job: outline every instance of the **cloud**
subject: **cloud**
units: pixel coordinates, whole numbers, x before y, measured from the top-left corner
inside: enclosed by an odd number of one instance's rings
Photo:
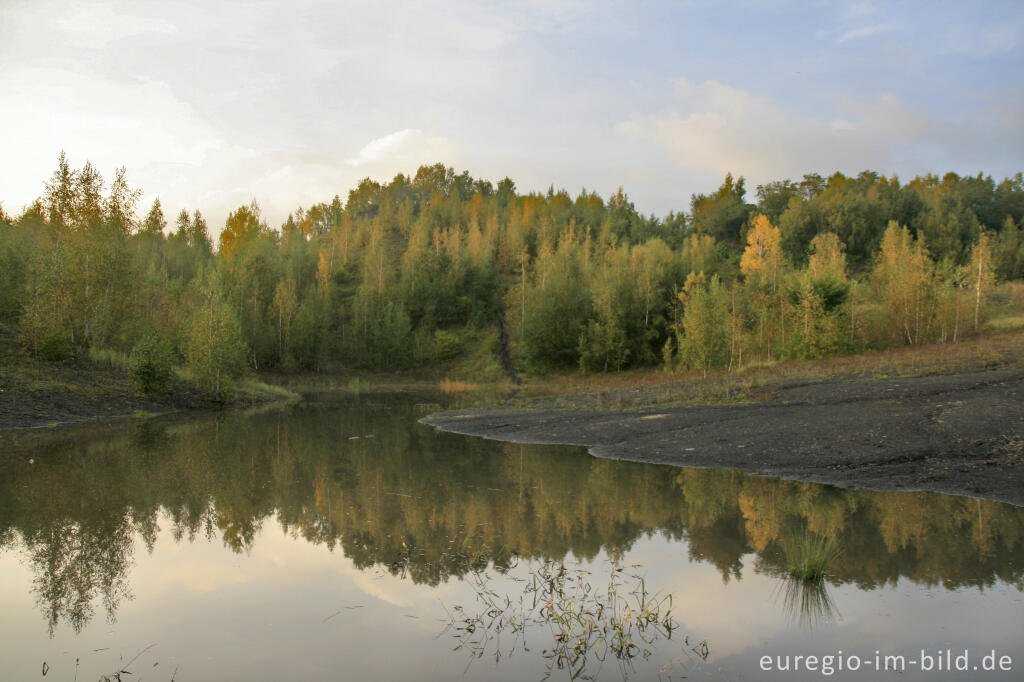
[[[120,39],[148,34],[157,34],[172,35],[178,32],[176,25],[160,18],[140,16],[123,11],[123,8],[116,10],[111,3],[85,3],[57,10],[53,23],[66,39],[70,38],[75,44],[93,47],[99,47]]]
[[[417,129],[405,128],[372,140],[360,149],[356,156],[345,160],[348,166],[355,168],[366,166],[383,166],[403,168],[441,161],[451,163],[451,159],[458,155],[458,147],[452,141],[442,137],[430,137]]]
[[[53,68],[33,68],[0,73],[0,129],[6,156],[20,160],[16,172],[3,175],[6,197],[24,205],[41,192],[43,180],[49,176],[58,153],[65,148],[76,166],[88,159],[105,174],[125,164],[134,172],[152,167],[154,158],[182,172],[181,166],[200,167],[209,154],[224,146],[220,135],[198,112],[180,100],[166,83],[153,80],[117,82],[85,73]]]
[[[696,83],[681,78],[675,82],[673,107],[653,113],[635,113],[618,125],[619,134],[656,145],[692,178],[719,179],[727,172],[747,177],[754,184],[784,177],[797,177],[808,172],[830,173],[837,170],[853,174],[866,169],[903,175],[950,170],[977,172],[970,164],[992,158],[1018,158],[1024,150],[1024,143],[1010,120],[990,116],[983,127],[973,122],[982,112],[975,112],[969,125],[918,110],[890,93],[861,98],[850,96],[836,97],[817,108],[823,112],[792,111],[775,100],[715,81]]]
[[[836,41],[836,44],[841,44],[853,40],[873,36],[878,34],[894,30],[898,27],[893,24],[876,24],[878,25],[867,26],[850,30],[841,35]]]

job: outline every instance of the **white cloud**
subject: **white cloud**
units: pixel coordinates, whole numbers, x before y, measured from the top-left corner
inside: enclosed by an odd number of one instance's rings
[[[200,166],[210,153],[223,147],[220,135],[196,111],[178,99],[166,83],[149,80],[116,82],[84,73],[60,69],[34,68],[0,73],[0,145],[8,159],[18,159],[18,164],[10,164],[0,172],[0,185],[4,186],[5,198],[23,206],[40,193],[61,149],[66,149],[73,164],[79,165],[88,159],[102,172],[111,173],[114,168],[125,165],[133,170],[151,168],[154,158],[179,170],[181,165]]]
[[[882,33],[891,31],[897,28],[895,24],[876,24],[878,25],[867,26],[849,30],[842,34],[836,41],[837,45],[848,41],[873,36]]]
[[[652,143],[670,156],[691,177],[717,181],[727,172],[746,177],[750,185],[784,177],[797,177],[807,172],[831,173],[837,169],[851,174],[867,169],[904,175],[951,170],[974,172],[963,164],[997,155],[1008,158],[1023,151],[1024,144],[1009,120],[990,119],[990,127],[968,126],[921,112],[892,95],[877,95],[870,98],[838,97],[827,103],[832,110],[827,116],[791,111],[777,101],[714,81],[694,83],[682,78],[676,82],[674,107],[653,113],[635,113],[619,125],[618,131],[627,137]]]
[[[98,47],[119,39],[147,34],[173,34],[177,32],[177,28],[174,24],[162,19],[137,15],[116,8],[110,3],[81,3],[69,8],[37,8],[43,11],[53,12],[54,22],[57,29],[76,44]]]
[[[425,164],[440,162],[452,164],[454,159],[460,156],[458,145],[445,137],[430,137],[417,129],[405,128],[372,140],[360,149],[358,153],[344,162],[349,166],[355,168],[370,167],[379,172],[383,169],[394,169],[395,173]]]

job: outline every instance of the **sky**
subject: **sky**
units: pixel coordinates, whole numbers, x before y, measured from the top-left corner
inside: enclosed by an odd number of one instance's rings
[[[294,208],[343,197],[365,176],[380,181],[438,162],[495,181],[511,176],[520,191],[566,188],[574,197],[583,187],[607,197],[621,185],[641,213],[660,215],[688,209],[692,193],[715,191],[727,172],[746,178],[750,201],[758,184],[810,173],[874,171],[907,179],[925,173],[990,174],[998,180],[1024,170],[1024,2],[603,2],[599,0],[375,1],[43,0],[0,0],[0,205],[12,215],[41,194],[62,149],[76,168],[88,160],[108,179],[123,165],[130,184],[143,190],[141,215],[158,195],[170,223],[181,208],[203,211],[215,233],[230,210],[256,199],[271,226],[278,226]]]

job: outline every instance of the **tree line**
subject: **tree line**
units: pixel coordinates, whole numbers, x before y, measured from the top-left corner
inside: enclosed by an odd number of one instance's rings
[[[537,372],[575,368],[599,372],[646,366],[707,370],[787,357],[810,358],[902,344],[952,342],[979,331],[985,320],[987,295],[995,281],[1024,278],[1024,182],[1020,173],[997,183],[989,176],[927,175],[905,183],[877,174],[810,176],[760,185],[749,202],[743,178],[727,176],[715,193],[693,195],[688,210],[660,218],[641,215],[621,189],[606,199],[585,190],[574,197],[564,190],[520,194],[509,177],[495,184],[437,164],[382,184],[366,178],[346,197],[295,210],[278,228],[270,228],[255,201],[229,213],[215,247],[201,212],[182,210],[169,224],[158,198],[141,219],[136,212],[141,193],[128,185],[123,167],[108,184],[90,163],[74,170],[62,153],[42,196],[13,218],[0,211],[0,323],[15,331],[28,354],[55,360],[100,349],[125,354],[144,388],[160,390],[176,365],[186,367],[193,381],[214,395],[229,395],[233,379],[247,368],[318,371],[358,368],[400,370],[463,359],[479,372],[500,375],[499,355],[506,350],[518,367]]]

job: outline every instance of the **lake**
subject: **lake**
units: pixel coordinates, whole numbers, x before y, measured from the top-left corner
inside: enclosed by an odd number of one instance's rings
[[[1024,668],[1024,509],[994,502],[928,493],[879,493],[745,475],[736,471],[687,469],[596,459],[579,448],[509,444],[434,431],[416,420],[450,404],[441,396],[394,393],[318,396],[302,403],[202,416],[60,430],[8,432],[0,439],[0,679],[95,680],[127,669],[125,680],[273,680],[809,679],[1020,680]],[[903,673],[875,670],[902,662]]]

